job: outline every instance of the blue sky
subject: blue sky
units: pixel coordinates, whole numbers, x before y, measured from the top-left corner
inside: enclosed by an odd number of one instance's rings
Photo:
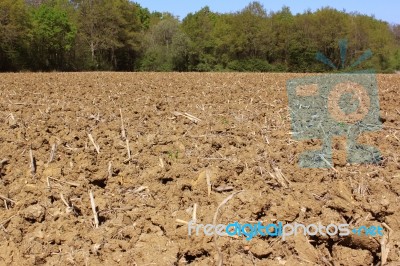
[[[315,10],[321,7],[329,6],[341,10],[346,10],[347,12],[356,11],[363,14],[370,15],[375,15],[376,18],[387,21],[390,23],[396,23],[400,24],[400,1],[398,0],[341,0],[323,0],[319,1],[315,0],[259,0],[259,2],[263,4],[267,11],[278,11],[285,5],[290,7],[292,13],[302,13],[303,11],[308,9]],[[236,0],[231,1],[215,0],[199,0],[195,1],[173,0],[164,1],[156,0],[136,0],[141,6],[146,7],[151,11],[166,11],[178,16],[182,19],[189,13],[198,11],[205,6],[209,6],[212,11],[222,13],[239,11],[253,0]]]

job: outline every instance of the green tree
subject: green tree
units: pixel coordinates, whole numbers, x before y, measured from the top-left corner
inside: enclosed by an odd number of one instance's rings
[[[29,19],[27,8],[23,0],[1,0],[0,3],[0,71],[18,70],[27,67],[26,54],[28,44],[27,33],[28,33],[30,20]]]
[[[189,70],[200,71],[212,71],[217,63],[216,59],[214,55],[215,51],[216,41],[213,37],[212,33],[218,16],[217,14],[210,11],[209,7],[204,7],[199,11],[193,14],[193,13],[188,14],[183,20],[182,24],[182,28],[185,33],[190,39],[189,48]]]
[[[286,70],[290,69],[290,45],[293,31],[294,19],[289,7],[283,7],[281,11],[271,14],[271,26],[273,30],[272,38],[273,40],[271,47],[273,56],[272,61],[277,65]]]
[[[161,15],[159,22],[151,27],[146,35],[145,48],[146,46],[144,57],[142,61],[142,70],[153,71],[169,71],[176,70],[183,71],[187,70],[188,43],[189,41],[186,35],[181,31],[178,19],[167,13]]]
[[[349,37],[350,43],[348,52],[350,61],[355,61],[369,48],[373,53],[373,57],[358,67],[361,68],[373,68],[377,71],[390,71],[393,66],[393,59],[396,47],[395,42],[395,38],[390,30],[389,25],[385,22],[377,20],[370,16],[362,15],[354,12],[350,17],[350,32]]]
[[[337,66],[342,65],[338,43],[339,39],[348,39],[348,46],[345,67],[357,60],[369,48],[373,53],[372,58],[357,66],[354,70],[372,68],[381,72],[389,72],[400,68],[400,26],[388,24],[373,17],[355,13],[348,13],[327,7],[313,12],[309,9],[301,14],[293,15],[288,7],[283,7],[280,11],[268,13],[260,2],[252,2],[243,9],[237,12],[223,14],[212,12],[209,7],[205,7],[194,13],[190,13],[181,21],[169,13],[152,12],[129,0],[0,0],[0,71],[15,71],[23,69],[38,70],[101,70],[132,71],[139,70],[162,71],[270,71],[315,72],[333,71],[331,67],[327,66],[316,60],[315,56],[317,52],[321,52]]]
[[[320,50],[319,45],[317,41],[315,36],[317,28],[315,24],[314,14],[309,10],[304,13],[296,15],[294,18],[293,29],[291,34],[290,47],[290,56],[289,54],[290,62],[290,71],[305,72],[320,71],[324,69],[324,66],[321,66],[321,63],[315,61],[315,57],[316,53]]]
[[[393,59],[393,68],[397,70],[400,70],[400,24],[395,24],[397,25],[392,25],[391,28],[392,33],[395,39],[395,51]]]
[[[65,57],[67,52],[71,51],[75,38],[77,30],[74,24],[70,21],[66,11],[56,6],[52,6],[48,4],[41,4],[40,6],[32,10],[32,27],[29,34],[31,43],[30,55],[32,60],[31,64],[35,70],[63,70],[68,69],[68,65],[65,61]]]
[[[134,70],[135,63],[139,55],[141,44],[142,33],[149,25],[149,14],[148,10],[141,8],[139,4],[132,3],[127,0],[76,0],[79,10],[79,42],[87,48],[81,51],[81,56],[88,61],[88,67],[95,69]]]
[[[231,29],[229,33],[230,39],[230,61],[227,66],[228,69],[239,71],[271,71],[272,67],[269,63],[273,39],[271,38],[273,31],[270,25],[270,20],[266,11],[262,5],[258,2],[252,2],[241,11],[230,17],[231,21]]]

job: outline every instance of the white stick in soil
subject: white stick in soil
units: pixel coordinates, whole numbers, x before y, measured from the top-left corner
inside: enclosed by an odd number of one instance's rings
[[[121,123],[121,137],[123,140],[126,139],[126,133],[123,120],[122,111],[123,110],[119,109],[120,113]]]
[[[55,144],[52,144],[50,155],[48,163],[51,163],[54,159],[57,147],[58,146],[54,143]]]
[[[196,224],[197,222],[197,203],[194,203],[192,217],[193,223]]]
[[[186,224],[188,224],[188,222],[180,219],[176,219],[175,221],[179,223]]]
[[[30,148],[30,153],[29,151],[30,159],[30,166],[32,175],[35,175],[36,171],[36,166],[35,157],[34,159],[32,148]]]
[[[165,164],[164,166],[164,162],[162,158],[160,156],[159,159],[159,166],[162,168],[164,168]]]
[[[334,169],[334,166],[327,160],[326,159],[321,153],[320,157],[327,165],[337,173],[338,173],[338,171],[335,167]]]
[[[96,144],[94,140],[92,135],[89,133],[88,132],[88,136],[90,140],[95,148],[97,153],[99,154],[100,150],[100,149],[99,145]]]
[[[50,186],[50,184],[49,180],[51,180],[62,183],[67,184],[73,187],[79,187],[80,185],[80,184],[72,182],[65,181],[54,178],[50,176],[48,178],[47,176],[48,182],[48,186]]]
[[[211,176],[212,174],[210,170],[208,169],[206,169],[206,177],[207,187],[208,193],[208,197],[210,197],[211,191]]]
[[[129,145],[129,140],[130,139],[126,138],[126,144],[128,157],[127,161],[130,161],[131,159],[131,153]]]
[[[74,208],[73,209],[73,204],[71,207],[68,202],[64,197],[62,193],[60,193],[60,198],[66,206],[66,213],[70,213],[73,212]]]
[[[65,204],[67,208],[70,208],[71,207],[64,197],[62,193],[60,193],[60,198],[64,204]]]
[[[111,178],[113,173],[112,167],[112,163],[113,162],[109,161],[108,166],[108,178]]]
[[[238,191],[233,193],[227,197],[219,204],[213,217],[213,225],[216,226],[217,222],[218,215],[220,208],[221,208],[230,200],[237,194],[243,192],[243,189],[242,191]],[[218,258],[217,263],[218,266],[222,266],[223,264],[223,255],[217,243],[217,239],[218,237],[215,233],[213,239],[214,240],[214,244],[218,254]]]
[[[98,216],[96,209],[94,197],[92,192],[90,189],[89,193],[91,205],[92,210],[94,218],[95,228],[98,228],[99,227],[99,223]]]
[[[9,198],[2,195],[0,195],[0,198],[6,201],[8,201],[12,203],[17,203],[15,201]]]

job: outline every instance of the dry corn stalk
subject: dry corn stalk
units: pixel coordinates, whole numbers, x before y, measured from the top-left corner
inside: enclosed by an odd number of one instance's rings
[[[97,214],[95,202],[94,197],[92,191],[89,191],[89,194],[91,206],[94,218],[95,229],[96,228],[100,227],[99,226],[98,214]]]
[[[208,192],[208,197],[210,196],[211,192],[211,174],[212,176],[211,170],[208,169],[207,168],[205,173],[206,175],[207,188]]]
[[[33,154],[32,148],[30,148],[29,154],[30,158],[30,162],[31,174],[34,175],[35,175],[36,171],[36,162],[34,157]]]
[[[282,187],[287,188],[289,187],[290,183],[290,182],[283,174],[281,170],[277,167],[273,167],[274,173],[269,172],[270,176],[276,180]]]
[[[99,154],[100,150],[100,148],[98,144],[96,144],[94,140],[92,135],[89,133],[88,135],[89,139],[92,143],[95,148],[97,153]]]
[[[201,121],[202,120],[188,113],[183,113],[176,111],[175,111],[172,113],[176,116],[181,116],[185,117],[194,122],[197,123]]]
[[[126,133],[123,120],[122,111],[120,108],[119,112],[120,110],[121,125],[121,137],[123,140],[126,139]]]

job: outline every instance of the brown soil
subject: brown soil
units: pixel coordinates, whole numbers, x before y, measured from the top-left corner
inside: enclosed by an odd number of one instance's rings
[[[335,169],[303,169],[298,167],[297,158],[301,152],[319,145],[318,140],[294,141],[290,134],[290,120],[285,86],[288,79],[302,76],[298,74],[118,73],[60,73],[38,74],[0,74],[0,160],[7,159],[0,167],[0,195],[7,198],[0,209],[0,265],[185,265],[212,265],[222,261],[226,265],[376,265],[383,261],[387,265],[398,265],[400,258],[400,133],[400,75],[378,75],[382,122],[385,127],[380,131],[362,135],[360,142],[378,147],[385,160],[379,165],[346,165],[343,141],[339,137],[335,143]],[[312,223],[350,223],[354,225],[379,225],[385,228],[385,237],[305,237],[301,235],[282,241],[278,238],[259,236],[247,242],[243,237],[220,237],[216,239],[202,235],[188,237],[187,226],[176,219],[190,221],[194,207],[197,203],[197,222],[204,224],[211,223],[218,206],[230,195],[242,190],[218,209],[217,223],[260,221],[267,223],[273,221]],[[95,229],[89,191],[93,192],[99,218],[99,227]],[[120,107],[131,153],[129,160],[125,141],[121,136]],[[279,182],[274,176],[275,170],[282,172],[288,181]],[[179,115],[175,111],[193,115],[201,121]],[[89,138],[89,132],[99,147],[98,154]],[[53,144],[57,145],[53,161],[49,162]],[[30,164],[30,151],[35,161],[35,174]],[[212,188],[209,196],[206,177],[210,177]]]

